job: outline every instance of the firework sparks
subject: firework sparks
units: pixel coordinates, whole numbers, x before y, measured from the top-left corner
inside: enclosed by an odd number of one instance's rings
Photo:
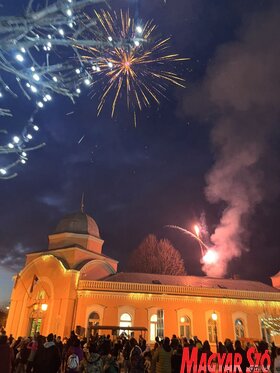
[[[153,101],[159,106],[161,97],[166,97],[166,91],[170,85],[184,87],[184,79],[177,75],[174,69],[177,62],[188,60],[185,58],[180,58],[178,54],[168,53],[170,38],[162,39],[157,39],[153,35],[156,27],[150,20],[143,26],[137,25],[135,21],[128,12],[112,13],[104,10],[96,13],[98,33],[102,30],[102,41],[108,40],[109,46],[104,50],[88,47],[83,47],[85,54],[82,58],[83,62],[88,66],[88,72],[93,79],[91,85],[100,84],[103,88],[98,107],[98,115],[102,110],[106,102],[111,101],[111,116],[113,117],[115,113],[117,104],[121,98],[125,97],[128,109],[134,111],[134,118],[137,110],[141,111],[145,107],[150,107]]]
[[[178,226],[174,225],[168,225],[165,227],[176,229],[190,236],[198,241],[201,251],[201,263],[207,266],[213,266],[217,265],[219,260],[219,256],[217,252],[214,247],[210,247],[206,245],[200,237],[200,229],[198,225],[195,225],[194,228],[195,234],[188,230]]]
[[[208,265],[212,265],[217,264],[219,258],[218,257],[218,253],[212,249],[209,249],[203,257],[202,259],[204,263]]]

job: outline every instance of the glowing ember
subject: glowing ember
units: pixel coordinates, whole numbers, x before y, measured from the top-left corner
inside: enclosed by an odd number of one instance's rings
[[[198,225],[195,225],[194,228],[195,233],[197,237],[198,237],[200,233],[200,229]]]

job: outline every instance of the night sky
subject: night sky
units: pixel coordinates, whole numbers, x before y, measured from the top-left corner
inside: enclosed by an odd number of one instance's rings
[[[231,277],[237,273],[241,278],[266,281],[280,269],[279,253],[280,231],[279,167],[280,89],[280,45],[279,41],[280,7],[278,1],[242,0],[119,0],[111,2],[114,9],[129,9],[143,19],[153,19],[158,25],[158,31],[164,36],[172,36],[172,50],[192,60],[179,64],[177,72],[186,79],[186,89],[170,88],[167,99],[158,107],[154,105],[139,115],[136,129],[125,108],[121,106],[115,119],[111,120],[109,106],[98,118],[96,114],[97,100],[86,94],[82,95],[74,106],[65,98],[56,96],[52,103],[37,116],[40,129],[39,141],[46,142],[47,146],[30,154],[30,161],[17,169],[18,176],[12,180],[0,181],[0,276],[1,282],[0,303],[8,299],[12,275],[22,267],[27,252],[47,250],[47,235],[53,232],[59,220],[66,214],[79,210],[82,192],[85,196],[85,211],[96,220],[105,243],[103,253],[120,260],[119,269],[124,271],[128,254],[150,233],[169,239],[182,254],[188,275],[204,275],[201,268],[199,247],[196,241],[177,231],[164,228],[168,224],[174,224],[190,230],[204,213],[209,232],[213,234],[223,216],[223,225],[216,235],[216,242],[224,247],[221,252],[227,263],[225,277]],[[7,128],[10,134],[15,134],[31,112],[31,104],[23,98],[7,102],[16,108],[14,119],[1,121],[1,128]],[[0,15],[21,14],[27,1],[22,0],[0,0]],[[229,235],[224,231],[225,226],[232,230]]]

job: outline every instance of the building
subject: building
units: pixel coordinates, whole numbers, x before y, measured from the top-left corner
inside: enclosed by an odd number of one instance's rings
[[[139,327],[147,329],[146,338],[152,343],[156,335],[162,336],[175,334],[187,337],[197,335],[203,340],[208,339],[214,345],[218,340],[242,338],[274,340],[280,344],[279,331],[280,305],[280,272],[272,278],[273,287],[259,282],[231,279],[218,279],[206,277],[184,276],[174,276],[134,273],[117,273],[118,262],[102,253],[103,241],[100,237],[98,226],[94,220],[83,212],[78,212],[65,217],[59,223],[54,233],[49,236],[49,250],[27,254],[26,264],[15,278],[7,324],[7,332],[16,336],[25,336],[38,330],[45,335],[51,332],[63,336],[68,336],[71,330],[87,331],[90,326],[96,325],[100,326]]]

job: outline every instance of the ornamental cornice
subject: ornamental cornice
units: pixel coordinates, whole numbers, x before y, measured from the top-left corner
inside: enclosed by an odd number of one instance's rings
[[[117,292],[106,292],[91,290],[78,290],[77,294],[79,298],[92,298],[97,301],[97,299],[107,301],[108,299],[113,300],[111,299],[117,300],[128,303],[130,301],[136,301],[141,302],[145,301],[160,302],[179,302],[205,304],[214,304],[226,306],[241,306],[257,308],[256,307],[263,309],[265,308],[274,309],[280,309],[280,302],[272,301],[266,301],[247,299],[235,299],[221,298],[211,297],[191,296],[183,295],[185,296],[180,296],[164,294],[131,293]]]
[[[122,282],[96,281],[92,280],[80,280],[78,286],[78,290],[110,292],[138,294],[157,295],[173,295],[182,297],[187,296],[209,298],[221,298],[231,300],[231,299],[252,300],[263,301],[264,305],[266,301],[271,301],[280,304],[280,292],[262,292],[242,290],[207,288],[196,287],[155,284],[126,283]]]

